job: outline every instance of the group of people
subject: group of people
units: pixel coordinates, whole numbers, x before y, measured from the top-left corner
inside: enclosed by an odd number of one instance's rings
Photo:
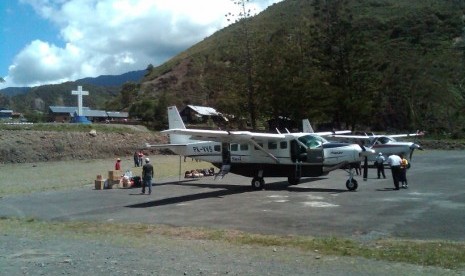
[[[377,172],[378,180],[382,176],[386,178],[384,170],[384,163],[386,162],[390,166],[394,184],[395,190],[399,190],[401,187],[407,189],[408,187],[408,183],[406,175],[407,170],[410,166],[408,161],[402,154],[398,155],[393,154],[389,156],[387,161],[380,151],[377,157],[375,163],[377,168]]]
[[[133,156],[134,160],[134,166],[137,167],[143,166],[144,153],[141,151],[135,151]]]
[[[145,164],[142,165],[143,161],[144,160],[139,160],[139,153],[138,156],[137,167],[142,166],[142,189],[141,194],[145,194],[146,188],[149,195],[151,194],[152,190],[152,180],[154,177],[154,170],[153,166],[150,162],[150,160],[147,156],[145,159]],[[115,170],[121,170],[121,159],[117,158],[115,165]],[[142,152],[140,152],[142,155],[142,159],[144,155]],[[134,154],[134,160],[136,163],[136,159]]]

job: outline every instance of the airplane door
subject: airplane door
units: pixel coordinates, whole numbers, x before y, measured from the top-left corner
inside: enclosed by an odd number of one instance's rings
[[[228,143],[222,143],[222,163],[220,171],[218,173],[215,177],[215,179],[219,176],[222,178],[230,171],[231,167],[231,159],[230,144]]]
[[[307,145],[307,148],[304,147],[295,140],[291,141],[291,160],[294,162],[303,162],[313,164],[323,164],[324,158],[324,153],[323,149],[322,144],[315,140],[315,137],[309,136],[307,137],[299,138],[303,144]]]
[[[222,164],[225,165],[230,165],[231,163],[231,159],[230,144],[228,143],[222,143]]]
[[[302,147],[298,144],[296,140],[292,140],[290,144],[290,150],[292,163],[293,161],[294,163],[300,161],[302,151],[301,150]]]
[[[324,160],[324,155],[323,148],[321,147],[317,148],[311,149],[307,149],[307,161],[304,162],[308,163],[317,164],[322,164]]]

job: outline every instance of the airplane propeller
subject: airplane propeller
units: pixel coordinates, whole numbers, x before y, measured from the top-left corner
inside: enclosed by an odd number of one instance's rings
[[[413,143],[410,147],[410,152],[409,159],[412,160],[413,153],[415,149],[423,150],[423,149],[419,144]]]
[[[417,130],[417,134],[420,134],[416,136],[415,137],[415,138],[411,146],[410,147],[410,152],[409,159],[412,160],[414,150],[416,149],[423,150],[423,148],[417,143],[418,139],[419,136],[424,134],[424,132],[419,132],[421,131]]]
[[[367,180],[368,170],[368,156],[376,153],[375,152],[375,151],[371,149],[359,144],[360,147],[362,151],[359,155],[364,157],[363,174],[363,180],[365,181]]]
[[[374,155],[376,153],[375,150],[372,149],[368,147],[362,146],[364,145],[359,145],[362,151],[360,154],[360,156],[367,157],[371,155]]]

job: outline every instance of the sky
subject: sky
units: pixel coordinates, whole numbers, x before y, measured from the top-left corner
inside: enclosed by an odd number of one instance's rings
[[[224,15],[228,13],[238,14],[238,6],[231,0],[0,0],[0,76],[6,81],[0,84],[0,89],[8,87],[33,86],[65,82],[87,77],[120,74],[131,71],[145,69],[150,64],[157,66],[229,24]],[[282,0],[252,0],[246,5],[255,13],[259,13],[268,6]]]

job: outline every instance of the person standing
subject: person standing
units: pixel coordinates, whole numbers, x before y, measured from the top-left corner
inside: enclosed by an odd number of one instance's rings
[[[117,160],[115,164],[115,170],[121,170],[121,159],[119,158],[117,158]]]
[[[139,167],[140,165],[138,164],[140,164],[139,160],[139,156],[137,151],[135,151],[133,156],[134,160],[134,165],[135,167]]]
[[[377,175],[379,180],[381,175],[381,173],[384,179],[386,178],[384,170],[384,162],[386,161],[385,158],[381,152],[380,152],[377,157],[376,159]]]
[[[402,155],[400,155],[401,159],[400,172],[400,177],[401,187],[406,189],[408,188],[408,184],[406,176],[406,173],[408,168],[408,164],[409,164],[407,159]]]
[[[150,160],[149,158],[145,158],[145,163],[142,168],[142,182],[143,180],[142,187],[142,194],[145,194],[145,188],[147,185],[148,189],[148,194],[150,195],[152,191],[152,180],[154,176],[154,170],[152,164],[150,164]]]
[[[393,154],[388,157],[387,162],[390,166],[394,184],[395,188],[395,190],[399,190],[399,185],[400,173],[401,158],[397,155]]]
[[[354,165],[356,173],[356,175],[360,175],[362,174],[361,169],[361,161],[357,162],[354,164]]]
[[[144,155],[142,151],[139,151],[138,155],[139,161],[139,166],[143,166],[143,159]]]

